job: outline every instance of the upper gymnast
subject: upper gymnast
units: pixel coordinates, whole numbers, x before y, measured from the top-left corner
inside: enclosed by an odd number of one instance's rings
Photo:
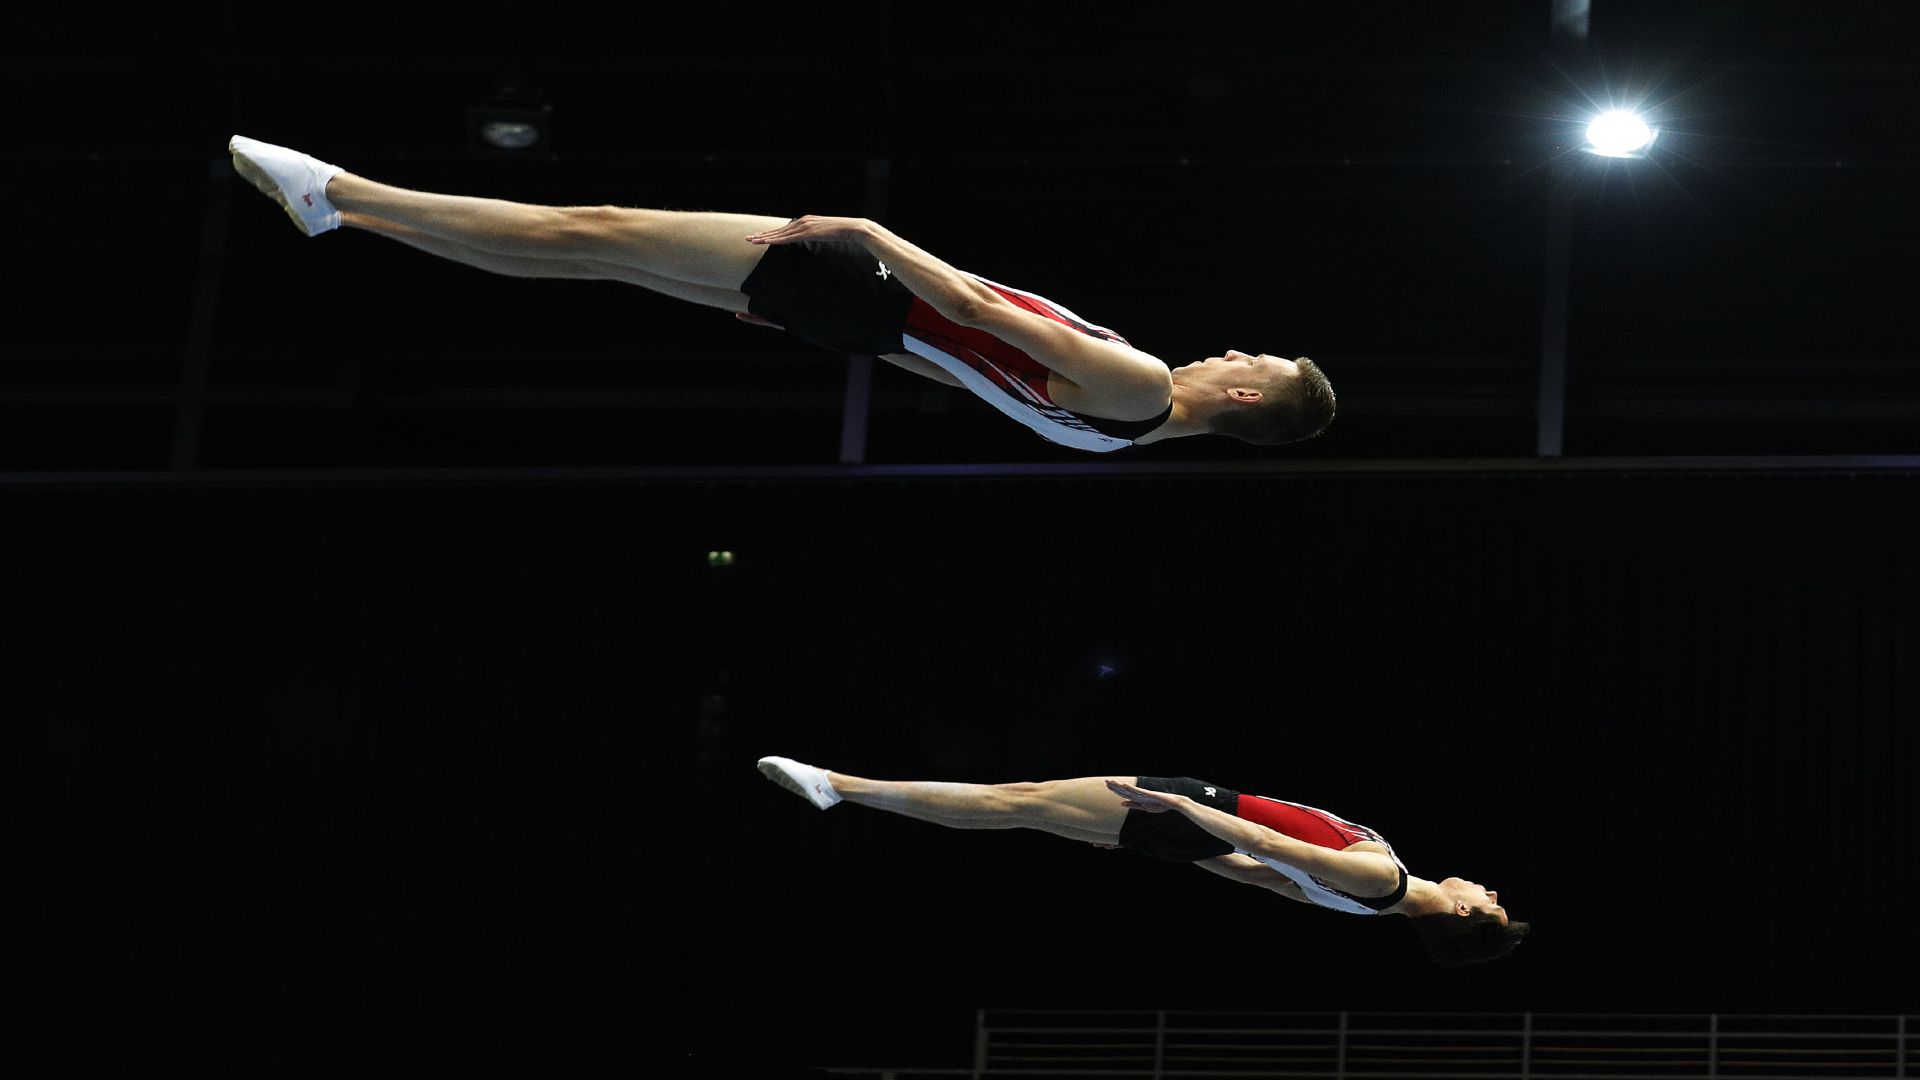
[[[1334,391],[1312,361],[1233,351],[1176,367],[1129,345],[1122,337],[1036,295],[960,271],[867,219],[809,216],[793,218],[600,206],[552,207],[413,191],[377,183],[287,148],[235,135],[228,145],[238,172],[284,208],[308,236],[344,227],[366,230],[456,262],[510,276],[617,280],[734,314],[745,321],[781,328],[822,347],[885,359],[920,375],[969,390],[1051,442],[1100,453],[1195,434],[1218,434],[1266,446],[1318,435],[1334,416]]]

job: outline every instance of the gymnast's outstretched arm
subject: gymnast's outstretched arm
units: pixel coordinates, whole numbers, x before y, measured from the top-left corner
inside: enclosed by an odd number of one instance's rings
[[[886,266],[909,290],[955,324],[981,328],[1021,350],[1075,386],[1128,401],[1138,399],[1158,408],[1165,404],[1170,386],[1166,364],[1123,343],[1097,338],[1017,306],[992,287],[902,239],[879,224],[866,219],[807,215],[747,237],[754,244],[777,244],[808,240],[839,240],[857,242]]]
[[[1251,857],[1237,853],[1197,861],[1193,864],[1215,874],[1240,883],[1259,886],[1297,901],[1309,903],[1297,884],[1279,872]]]
[[[778,227],[753,233],[746,238],[753,244],[777,244],[808,240],[843,240],[858,243],[883,263],[912,292],[946,318],[961,325],[974,325],[985,308],[1007,303],[994,289],[903,239],[877,223],[867,219],[805,215]]]
[[[1300,841],[1259,824],[1231,815],[1178,794],[1146,790],[1125,782],[1109,779],[1106,786],[1122,798],[1128,809],[1182,813],[1207,832],[1233,845],[1238,851],[1269,858],[1296,868],[1357,895],[1380,895],[1398,884],[1398,868],[1389,857],[1375,853],[1339,851]]]

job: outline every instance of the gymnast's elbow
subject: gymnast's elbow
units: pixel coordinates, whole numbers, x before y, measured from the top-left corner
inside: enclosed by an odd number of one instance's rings
[[[984,287],[966,291],[953,300],[950,311],[945,313],[953,321],[963,326],[991,329],[989,325],[1006,312],[1017,310],[999,294]]]
[[[970,293],[964,293],[951,300],[944,314],[954,322],[963,326],[978,327],[984,319],[987,305],[984,299]]]

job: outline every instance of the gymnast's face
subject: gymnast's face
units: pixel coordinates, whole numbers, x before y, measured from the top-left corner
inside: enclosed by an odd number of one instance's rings
[[[1202,382],[1207,385],[1227,388],[1242,387],[1257,388],[1278,386],[1284,381],[1299,377],[1301,371],[1296,361],[1267,354],[1256,355],[1228,349],[1224,354],[1185,365],[1175,370],[1185,383]]]
[[[1441,884],[1448,892],[1457,912],[1464,905],[1469,913],[1473,911],[1485,911],[1497,916],[1503,926],[1509,922],[1507,912],[1498,902],[1498,893],[1487,889],[1476,883],[1458,877],[1446,879]]]

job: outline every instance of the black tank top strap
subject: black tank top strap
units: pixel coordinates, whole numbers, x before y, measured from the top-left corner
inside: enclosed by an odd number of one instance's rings
[[[1157,416],[1146,420],[1134,421],[1126,421],[1098,418],[1076,413],[1074,415],[1100,433],[1114,437],[1131,440],[1146,434],[1158,428],[1166,422],[1172,411],[1172,404],[1170,400],[1165,410]]]
[[[1391,893],[1381,897],[1372,898],[1358,897],[1348,897],[1356,902],[1376,911],[1381,911],[1391,907],[1403,900],[1408,890],[1409,879],[1404,867],[1396,866],[1398,873],[1398,883],[1396,889]]]

